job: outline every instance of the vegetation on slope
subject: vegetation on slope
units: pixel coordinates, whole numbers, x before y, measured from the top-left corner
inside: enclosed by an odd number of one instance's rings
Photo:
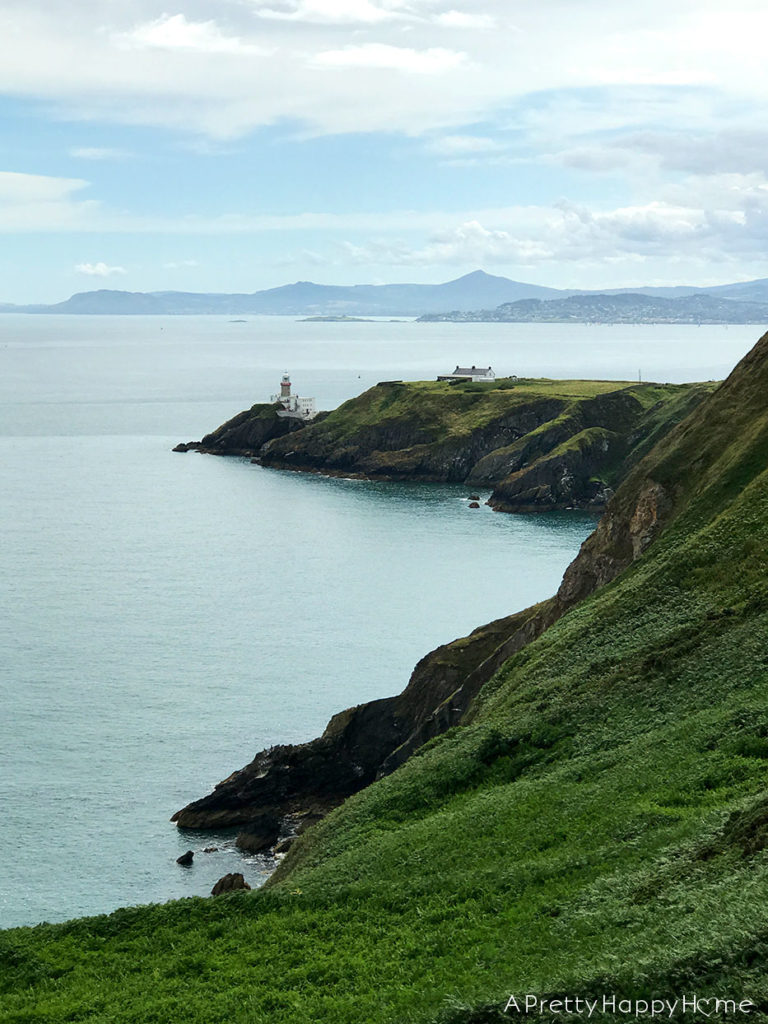
[[[711,391],[712,385],[666,385],[603,381],[566,381],[505,378],[492,382],[383,382],[290,437],[269,441],[260,452],[264,465],[399,479],[413,478],[465,482],[473,486],[495,486],[491,504],[509,512],[578,506],[601,507],[620,478],[647,447],[648,438],[660,428],[669,429]]]
[[[299,840],[265,891],[123,911],[108,917],[9,932],[0,936],[2,1021],[51,1020],[367,1024],[391,1022],[470,1024],[500,1020],[509,994],[640,997],[711,996],[754,999],[757,1019],[768,1019],[768,788],[768,573],[768,335],[718,390],[632,470],[563,586],[572,592],[615,567],[630,566],[506,661],[478,696],[463,724],[426,744],[397,771],[352,797]]]

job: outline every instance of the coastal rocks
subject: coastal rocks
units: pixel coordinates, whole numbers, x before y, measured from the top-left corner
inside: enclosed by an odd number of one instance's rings
[[[619,436],[602,428],[592,428],[573,437],[566,448],[561,447],[553,454],[541,458],[503,480],[493,491],[489,503],[496,510],[518,512],[565,509],[574,507],[595,508],[599,506],[599,498],[609,491],[607,484],[598,474],[603,471],[620,442]]]
[[[472,509],[476,509],[480,507],[479,502],[477,501],[471,501],[468,506],[468,507]]]
[[[192,865],[194,856],[194,852],[191,850],[189,850],[185,853],[176,859],[176,863],[182,866],[187,867]]]
[[[278,404],[258,404],[240,413],[197,442],[180,443],[171,450],[175,452],[197,451],[206,454],[256,456],[265,443],[304,427],[304,422],[289,417],[279,416],[277,411],[283,408]]]
[[[252,762],[217,785],[213,792],[176,812],[171,819],[181,828],[210,829],[239,826],[249,834],[265,815],[289,821],[298,834],[347,797],[373,782],[396,751],[416,742],[412,736],[429,738],[460,719],[471,699],[488,676],[480,668],[515,629],[519,616],[507,619],[498,620],[473,632],[470,636],[436,649],[418,663],[405,690],[399,695],[350,708],[332,717],[322,736],[305,744],[274,746],[257,754]],[[438,717],[433,717],[438,708],[443,708]]]
[[[637,558],[643,553],[652,541],[659,530],[672,507],[672,502],[665,490],[660,484],[649,480],[639,495],[634,512],[630,520],[628,529],[632,545],[633,557]]]
[[[243,831],[237,836],[236,843],[237,848],[246,853],[260,853],[272,847],[277,841],[280,829],[280,821],[278,817],[268,814],[263,814],[249,821],[247,831]]]
[[[251,886],[246,882],[242,873],[228,873],[220,878],[214,885],[211,891],[211,896],[217,896],[229,892],[240,890],[251,890]]]

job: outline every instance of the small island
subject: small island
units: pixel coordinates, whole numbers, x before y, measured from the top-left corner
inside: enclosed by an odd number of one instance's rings
[[[296,322],[306,323],[319,322],[342,323],[346,322],[361,323],[368,323],[375,322],[373,319],[369,318],[346,315],[314,315],[302,319]]]

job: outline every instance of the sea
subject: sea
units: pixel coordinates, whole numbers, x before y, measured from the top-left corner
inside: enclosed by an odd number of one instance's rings
[[[498,375],[674,381],[721,379],[758,338],[759,328],[418,323],[414,321],[302,322],[292,317],[115,317],[0,315],[0,801],[4,832],[0,858],[0,928],[105,913],[123,906],[207,894],[221,874],[240,870],[252,886],[260,885],[275,865],[266,857],[241,855],[231,833],[181,833],[168,818],[271,744],[305,741],[319,734],[332,714],[348,706],[399,692],[424,653],[485,623],[549,596],[596,520],[583,512],[513,516],[470,507],[466,487],[329,478],[261,468],[244,459],[172,453],[175,443],[197,439],[239,411],[270,397],[287,369],[296,391],[328,410],[383,379],[430,379],[460,364],[491,365]],[[175,864],[187,848],[196,853],[191,869]]]

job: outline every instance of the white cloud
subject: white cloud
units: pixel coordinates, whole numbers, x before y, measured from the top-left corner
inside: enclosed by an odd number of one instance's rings
[[[359,68],[392,70],[420,74],[434,74],[451,70],[465,61],[465,54],[440,48],[431,48],[419,51],[409,48],[376,43],[370,43],[357,46],[351,45],[338,50],[327,51],[317,54],[313,62],[318,65],[339,68]]]
[[[395,3],[382,4],[374,3],[369,0],[290,0],[286,4],[276,7],[272,5],[257,5],[256,12],[260,17],[269,19],[315,23],[338,24],[376,24],[387,21],[412,18],[413,17],[401,9],[403,5]]]
[[[756,174],[693,177],[665,190],[665,196],[640,203],[603,209],[562,201],[552,207],[532,206],[483,211],[477,216],[431,232],[420,245],[380,236],[366,243],[342,243],[347,258],[357,265],[430,267],[439,264],[459,267],[502,266],[526,269],[543,266],[555,271],[559,282],[573,269],[585,266],[647,265],[690,268],[719,263],[737,266],[764,261],[768,229],[768,176]]]
[[[99,147],[75,147],[69,150],[69,155],[74,158],[88,160],[97,161],[120,160],[132,158],[135,155],[129,151],[117,148]]]
[[[88,182],[84,180],[14,172],[0,171],[0,203],[54,202],[65,199],[75,192],[87,187]]]
[[[176,269],[191,268],[199,266],[198,261],[193,259],[186,259],[188,260],[174,261],[167,262],[163,264],[163,269]]]
[[[6,0],[6,31],[0,34],[0,94],[49,101],[64,117],[173,128],[216,139],[229,139],[283,119],[304,123],[314,134],[381,130],[427,135],[493,119],[526,96],[564,95],[587,96],[596,85],[604,89],[599,101],[583,105],[582,118],[594,132],[601,121],[600,104],[604,102],[621,128],[628,126],[620,102],[608,98],[613,91],[626,100],[641,82],[659,83],[658,121],[634,121],[643,129],[659,124],[671,130],[687,125],[684,107],[690,100],[669,83],[710,83],[722,94],[764,109],[768,94],[763,55],[766,15],[753,0],[734,0],[725,13],[720,0],[682,0],[672,5],[654,0],[638,5],[609,5],[606,0],[543,0],[541,4],[514,5],[515,29],[509,28],[510,0],[476,0],[471,4],[447,0],[236,0],[225,5],[199,0],[190,9],[163,11],[146,0],[83,1],[65,8],[48,0]],[[706,130],[723,115],[711,109],[701,115]],[[739,46],[722,46],[723,32],[739,38]],[[699,88],[703,107],[712,96]],[[552,118],[568,113],[560,108],[550,111]],[[524,127],[533,135],[536,124],[526,121]],[[556,121],[558,135],[566,122]]]
[[[111,266],[103,262],[85,263],[77,264],[74,269],[79,273],[89,276],[104,277],[108,277],[115,274],[122,275],[127,273],[126,269],[121,266]]]
[[[450,10],[436,15],[435,20],[438,25],[454,28],[485,29],[493,28],[496,24],[496,20],[491,14],[473,13],[455,10]]]
[[[188,22],[184,14],[169,15],[165,13],[158,18],[139,25],[130,32],[118,35],[117,39],[133,46],[178,51],[215,54],[249,54],[266,55],[270,51],[254,44],[245,42],[238,37],[224,35],[214,20],[199,22]]]
[[[89,185],[85,180],[4,171],[0,173],[0,232],[70,230],[86,223],[98,213],[100,206],[98,202],[76,199],[76,194]]]

